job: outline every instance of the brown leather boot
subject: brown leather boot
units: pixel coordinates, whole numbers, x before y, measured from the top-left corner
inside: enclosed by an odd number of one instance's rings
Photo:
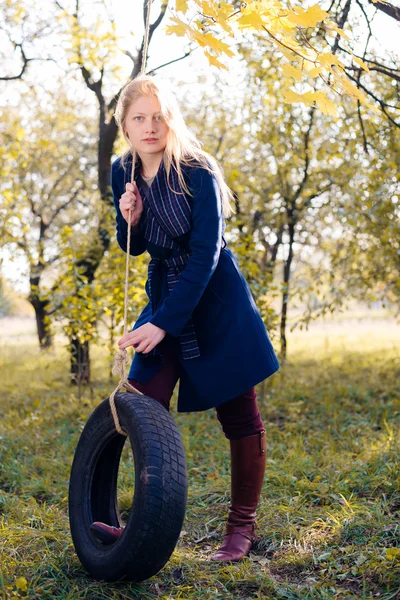
[[[223,544],[215,554],[211,556],[211,560],[218,561],[237,561],[249,553],[255,538],[256,522],[256,510],[260,496],[264,477],[266,462],[266,431],[264,430],[256,434],[237,440],[230,440],[231,454],[231,502],[224,540]]]
[[[118,527],[110,526],[102,522],[93,522],[89,528],[95,536],[98,539],[104,543],[104,544],[109,545],[113,543],[119,539],[124,531],[125,527]]]

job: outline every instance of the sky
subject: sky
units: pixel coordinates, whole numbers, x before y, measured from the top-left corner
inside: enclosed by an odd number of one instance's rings
[[[197,86],[210,86],[210,94],[214,93],[211,86],[211,76],[216,74],[221,77],[227,78],[227,86],[231,86],[232,90],[240,85],[240,67],[237,61],[231,59],[229,74],[220,73],[214,68],[209,66],[208,62],[200,49],[196,49],[190,57],[159,71],[160,76],[184,82],[184,86],[195,90]],[[142,2],[138,0],[111,0],[111,11],[114,16],[119,36],[121,49],[129,49],[133,54],[140,43],[144,29],[142,13]],[[166,35],[161,27],[155,33],[151,42],[148,60],[148,70],[152,69],[183,55],[188,45],[187,40],[173,35]],[[374,19],[374,29],[377,33],[378,40],[373,42],[382,54],[382,50],[399,53],[400,28],[398,23],[386,15],[378,11]],[[24,274],[26,267],[25,261],[17,256],[12,257],[8,250],[0,248],[0,268],[2,273],[13,285],[20,292],[27,293],[29,288],[27,278]],[[18,88],[21,84],[17,82],[12,86],[4,83],[0,89],[0,107],[5,102],[18,102],[19,97]],[[52,72],[55,73],[58,67],[55,63],[37,63],[34,68],[36,77],[46,77],[51,80]],[[128,73],[132,65],[131,60],[122,54],[120,66]],[[361,53],[366,31],[362,24],[359,29],[360,44],[354,48]],[[152,21],[158,14],[161,2],[157,0],[153,0]],[[80,5],[89,8],[89,17],[95,7],[95,0],[87,0]],[[198,80],[198,74],[203,74],[203,81],[199,85]],[[372,6],[369,10],[371,15],[374,10]],[[164,20],[164,26],[168,20],[166,16]]]

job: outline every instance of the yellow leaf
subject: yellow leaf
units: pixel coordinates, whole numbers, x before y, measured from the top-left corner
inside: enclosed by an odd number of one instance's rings
[[[391,547],[386,549],[386,557],[390,560],[400,560],[400,548],[396,547]]]
[[[335,105],[327,96],[324,92],[320,91],[314,93],[315,102],[323,114],[328,115],[334,116],[338,116],[337,109]]]
[[[28,590],[26,578],[22,577],[18,577],[20,578],[17,578],[15,583],[16,587],[22,591],[26,592]]]
[[[284,55],[289,61],[296,59],[296,54],[293,52],[287,49],[282,47],[281,49],[280,47],[280,53]]]
[[[281,35],[279,40],[280,42],[294,51],[304,59],[314,62],[317,57],[317,54],[313,48],[312,49],[302,46],[295,41],[294,37],[290,37]],[[282,52],[282,49],[279,50]]]
[[[228,70],[226,66],[222,63],[214,56],[205,50],[204,53],[209,61],[209,63],[213,66],[217,67],[219,69],[223,69]]]
[[[296,81],[300,81],[302,79],[303,75],[302,71],[289,64],[285,64],[281,67],[283,72],[286,77],[290,77],[296,80]]]
[[[380,114],[381,112],[379,108],[372,104],[368,102],[364,102],[364,105],[371,110],[376,114]]]
[[[232,28],[228,20],[232,13],[232,6],[224,0],[219,3],[218,9],[215,16],[216,21],[223,29],[229,33],[233,33]]]
[[[183,36],[187,33],[190,28],[182,20],[177,17],[171,17],[171,22],[175,24],[171,25],[167,25],[166,30],[166,34],[170,34],[174,33],[179,36]]]
[[[203,0],[201,5],[202,7],[202,13],[208,17],[217,18],[218,16],[218,12],[212,4],[206,0]]]
[[[301,101],[305,104],[309,106],[313,106],[316,102],[318,95],[317,97],[317,92],[311,92],[311,91],[305,93],[301,95]]]
[[[343,29],[339,28],[335,23],[329,20],[325,20],[325,24],[324,22],[325,27],[332,29],[338,33],[339,33],[340,36],[347,40],[349,40],[349,38]]]
[[[240,28],[252,27],[256,29],[261,29],[265,24],[265,23],[260,14],[256,12],[251,13],[243,15],[237,21]]]
[[[322,67],[315,67],[311,69],[306,73],[311,77],[316,77],[322,73],[323,69]]]
[[[230,57],[234,56],[234,52],[229,48],[228,44],[227,44],[216,38],[210,33],[205,33],[203,37],[207,45],[211,47],[214,51],[218,53],[222,53],[222,52],[226,54]]]
[[[327,53],[322,53],[318,55],[318,60],[320,64],[325,66],[325,67],[333,65],[340,66],[339,60],[337,56],[334,55],[330,52],[325,52]]]
[[[353,60],[358,64],[367,72],[369,72],[369,69],[367,65],[359,58],[353,55]]]
[[[167,25],[165,30],[168,35],[173,34],[175,34],[179,36],[183,36],[186,35],[186,26],[180,25]]]
[[[282,89],[282,94],[287,102],[291,103],[298,102],[302,102],[303,100],[302,95],[297,93],[290,89],[284,89],[283,91]]]
[[[288,19],[292,22],[305,27],[314,27],[319,22],[324,20],[328,16],[327,12],[321,9],[319,5],[315,4],[304,11],[301,7],[294,7],[295,14],[289,14]]]
[[[358,99],[361,101],[365,101],[365,97],[363,93],[345,76],[341,77],[338,77],[338,79],[343,88],[349,95]]]
[[[207,44],[206,38],[205,38],[204,34],[201,34],[201,33],[194,30],[191,30],[191,36],[201,47],[205,47]]]
[[[186,13],[186,12],[188,8],[188,0],[176,0],[176,10],[180,12]]]
[[[308,106],[313,106],[315,103],[322,112],[327,115],[337,116],[337,111],[336,107],[332,101],[321,91],[311,92],[307,92],[303,94],[299,94],[290,89],[284,89],[282,93],[286,101],[290,103],[300,102]]]

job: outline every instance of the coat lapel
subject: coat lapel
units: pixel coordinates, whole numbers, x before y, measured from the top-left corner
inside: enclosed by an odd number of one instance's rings
[[[159,228],[170,238],[177,238],[190,230],[191,222],[191,208],[189,202],[180,185],[177,173],[174,167],[171,167],[170,176],[170,182],[172,191],[168,185],[167,176],[163,160],[161,161],[158,172],[150,187],[148,195],[144,192],[142,180],[140,176],[140,161],[135,170],[135,180],[147,209],[148,218],[155,219],[156,223],[152,224]],[[161,236],[157,236],[159,240]]]

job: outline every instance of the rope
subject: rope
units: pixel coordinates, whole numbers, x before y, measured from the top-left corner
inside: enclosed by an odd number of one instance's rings
[[[126,374],[127,367],[129,360],[128,354],[126,349],[119,349],[118,353],[115,355],[112,373],[120,376],[120,380],[117,386],[110,396],[109,400],[112,414],[115,426],[118,433],[127,437],[128,433],[123,430],[120,424],[114,400],[116,393],[123,387],[130,392],[143,395],[143,393],[138,390],[128,382]],[[128,223],[127,246],[125,276],[124,321],[124,337],[127,333],[128,288],[129,268],[129,256],[131,233],[131,209],[128,210]],[[150,16],[152,0],[147,0],[147,8],[145,32],[143,47],[142,60],[140,74],[141,75],[145,72],[149,39],[150,27]],[[134,176],[135,154],[133,152],[131,182],[134,183]]]

